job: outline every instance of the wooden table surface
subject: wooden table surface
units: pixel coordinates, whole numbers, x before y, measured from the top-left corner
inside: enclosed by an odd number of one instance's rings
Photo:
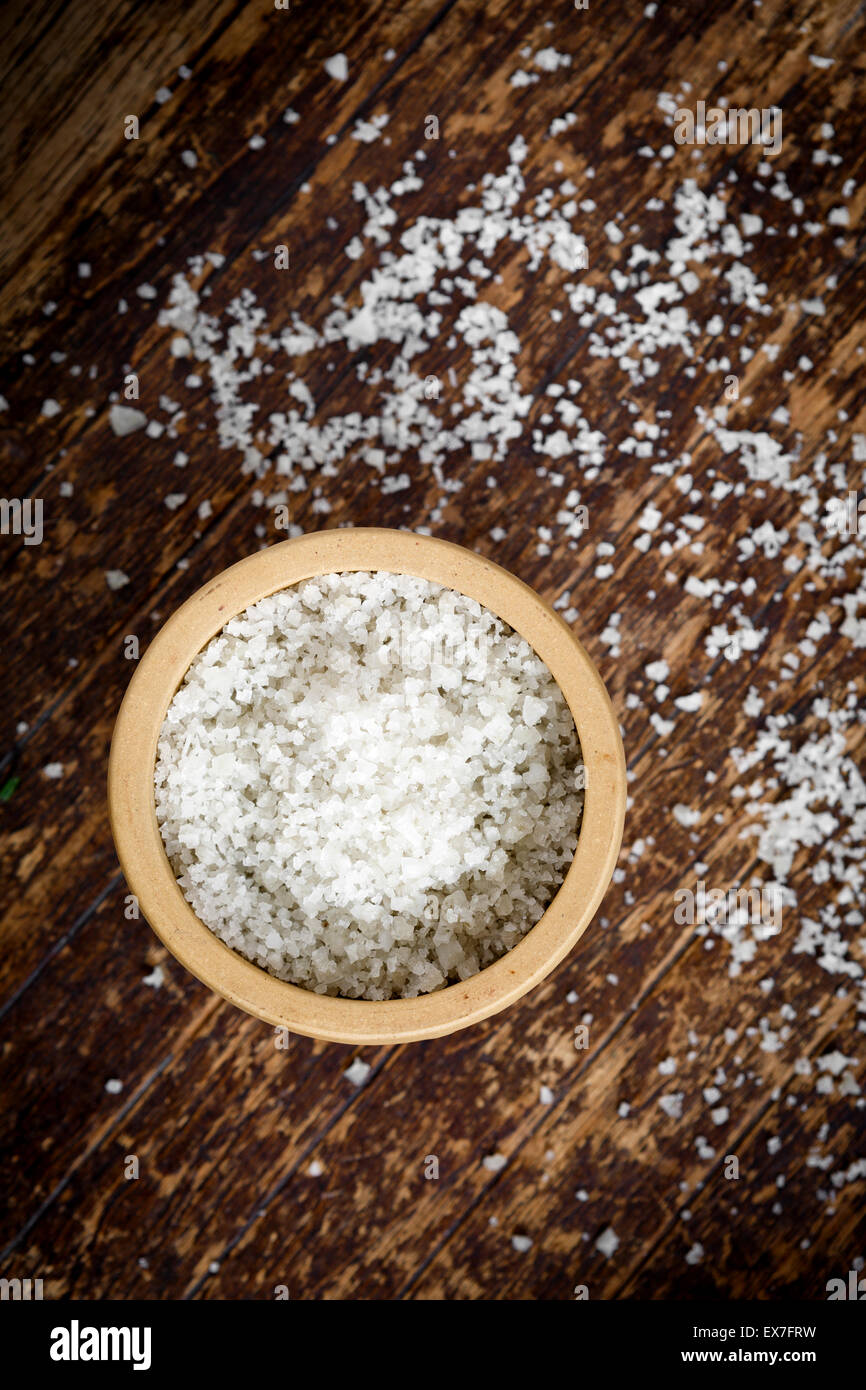
[[[814,541],[814,501],[863,487],[865,413],[862,265],[864,20],[856,0],[537,6],[505,0],[276,6],[238,1],[13,3],[2,10],[3,496],[44,502],[42,544],[0,535],[3,647],[2,1255],[0,1276],[44,1278],[46,1296],[96,1298],[291,1298],[534,1299],[739,1297],[820,1299],[864,1254],[863,789],[854,772],[862,738],[864,539]],[[131,672],[128,637],[143,651],[162,618],[226,565],[279,538],[268,416],[292,405],[275,336],[300,319],[320,336],[339,296],[353,312],[417,218],[453,219],[505,176],[515,139],[526,140],[517,216],[544,222],[535,199],[548,188],[586,240],[589,269],[573,271],[511,236],[483,253],[491,277],[461,267],[519,341],[506,351],[527,408],[500,459],[463,441],[435,469],[417,436],[387,444],[384,477],[409,476],[395,491],[356,443],[290,495],[293,526],[420,526],[496,559],[560,605],[598,664],[622,721],[632,792],[620,867],[595,922],[568,960],[517,1006],[449,1039],[362,1052],[372,1071],[361,1087],[344,1075],[357,1050],[297,1038],[278,1051],[271,1028],[223,1003],[168,956],[144,921],[129,917],[105,809],[106,760],[114,718]],[[261,374],[243,387],[267,469],[257,478],[221,440],[208,367],[171,354],[176,330],[158,318],[182,273],[225,333],[233,297],[249,288],[262,308]],[[290,365],[315,398],[315,421],[399,412],[401,388],[386,376],[399,349],[382,333],[372,343],[320,342]],[[724,97],[738,106],[782,109],[784,137],[768,174],[756,145],[681,146],[673,138],[671,107]],[[716,931],[677,916],[677,890],[772,882],[773,839],[787,893],[779,932]],[[473,347],[454,328],[455,286],[414,370],[437,378],[442,429],[464,416]],[[558,383],[602,439],[556,449]],[[132,372],[149,429],[119,438],[109,420]],[[671,284],[686,316],[660,324],[640,287]],[[704,200],[694,232],[688,183],[723,200],[726,234]],[[571,540],[561,512],[575,488],[589,527]],[[378,189],[390,189],[394,227],[380,227]],[[811,923],[823,923],[824,946],[800,950]],[[409,160],[422,187],[393,192]],[[671,265],[674,236],[690,239],[683,265]],[[289,247],[289,270],[276,272],[274,246]],[[568,295],[594,289],[593,315]],[[754,950],[736,969],[734,944]]]

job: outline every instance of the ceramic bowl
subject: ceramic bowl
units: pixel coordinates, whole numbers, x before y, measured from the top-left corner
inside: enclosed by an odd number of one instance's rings
[[[387,1044],[435,1037],[466,1027],[512,1004],[545,977],[574,946],[591,921],[609,883],[621,843],[626,797],[625,763],[617,719],[597,670],[573,632],[531,588],[495,563],[454,544],[404,531],[362,528],[322,531],[272,546],[230,567],[193,595],[166,622],[141,658],[119,711],[110,753],[108,792],[111,825],[122,870],[145,918],[171,953],[202,982],[245,1011],[275,1025],[316,1038],[350,1044]],[[565,879],[540,920],[511,951],[473,977],[421,997],[380,1002],[327,997],[277,979],[231,950],[199,920],[180,890],[163,846],[155,814],[154,773],[158,736],[168,707],[196,653],[235,615],[275,591],[318,575],[361,570],[415,575],[459,591],[487,607],[526,639],[550,670],[573,713],[586,768],[585,806],[576,852]]]

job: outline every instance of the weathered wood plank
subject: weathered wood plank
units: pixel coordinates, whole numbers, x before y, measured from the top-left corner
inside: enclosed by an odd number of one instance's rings
[[[828,1216],[811,1150],[841,1171],[862,1145],[862,1103],[794,1072],[798,1060],[862,1046],[850,1000],[812,958],[790,953],[799,922],[823,903],[807,852],[795,861],[800,906],[737,981],[728,980],[725,950],[673,921],[673,893],[709,862],[714,883],[746,882],[758,870],[728,750],[754,740],[743,699],[759,677],[769,713],[794,712],[807,734],[816,691],[839,703],[863,678],[857,650],[828,634],[794,672],[783,662],[817,612],[850,583],[782,569],[782,558],[803,555],[798,498],[754,485],[716,505],[694,548],[637,550],[645,503],[676,519],[690,506],[674,482],[618,448],[640,416],[661,426],[668,458],[690,453],[693,484],[706,497],[714,479],[744,476],[705,431],[705,415],[721,403],[724,375],[707,362],[734,354],[733,323],[754,350],[728,414],[734,428],[764,429],[782,406],[803,467],[829,446],[854,487],[852,435],[864,429],[861,191],[846,197],[851,224],[828,224],[846,180],[864,181],[858,114],[864,50],[858,5],[744,4],[711,15],[695,0],[650,19],[605,8],[548,15],[512,3],[358,4],[323,18],[312,6],[192,5],[168,28],[150,7],[7,7],[0,24],[5,120],[1,121],[5,345],[2,490],[45,498],[47,539],[37,548],[2,541],[0,638],[6,659],[5,762],[23,781],[1,812],[4,909],[2,1082],[6,1271],[42,1275],[52,1296],[269,1297],[280,1282],[296,1297],[570,1298],[579,1282],[595,1297],[822,1296],[827,1277],[843,1276],[862,1244],[862,1180],[841,1182]],[[145,646],[158,621],[212,574],[259,545],[251,479],[217,446],[207,388],[189,391],[153,311],[190,255],[218,249],[227,262],[205,270],[215,310],[249,286],[279,325],[294,311],[320,325],[336,293],[355,303],[375,261],[341,254],[365,220],[350,184],[386,185],[421,148],[425,188],[405,201],[406,216],[440,216],[478,198],[466,184],[502,167],[515,135],[527,137],[526,185],[537,192],[570,176],[587,199],[588,284],[604,289],[627,253],[605,231],[619,213],[649,251],[662,253],[673,231],[670,198],[689,172],[781,231],[762,240],[759,266],[775,310],[766,320],[728,305],[724,333],[695,337],[691,373],[675,355],[643,391],[589,349],[587,331],[550,320],[568,275],[526,273],[524,250],[503,244],[489,292],[521,339],[521,382],[539,396],[506,464],[453,460],[464,489],[444,507],[435,532],[496,557],[551,598],[571,589],[576,622],[620,709],[634,781],[622,868],[593,929],[554,977],[506,1014],[453,1039],[368,1055],[376,1070],[360,1093],[341,1075],[352,1053],[299,1039],[280,1054],[269,1029],[220,1003],[167,957],[143,922],[126,922],[104,805],[105,760],[114,716],[129,674],[121,639],[133,631]],[[803,211],[754,184],[757,152],[717,149],[648,160],[638,150],[670,139],[655,99],[689,81],[693,93],[785,109],[785,167]],[[530,436],[545,410],[544,386],[579,376],[586,415],[608,438],[609,463],[594,480],[565,457],[561,493],[539,476]],[[327,483],[328,524],[425,525],[438,488],[410,457],[411,492],[383,496],[369,470],[349,463]],[[686,577],[725,573],[753,576],[768,637],[755,657],[707,664],[705,637],[728,613],[683,590]],[[113,437],[107,406],[129,368],[140,375],[146,412],[166,393],[185,404],[179,440]],[[331,414],[376,407],[350,355],[308,363],[304,378]],[[702,689],[704,706],[660,740],[646,663],[663,656],[674,696]],[[578,486],[592,523],[577,548],[537,545],[567,488]],[[509,85],[524,44],[573,52],[573,66],[523,90]],[[738,543],[764,519],[791,534],[783,557],[738,558]],[[716,1124],[704,1095],[719,1067],[736,1079],[727,1119]],[[443,381],[467,373],[470,354],[440,342],[426,360]],[[357,117],[388,111],[387,144],[361,145],[346,135]],[[762,1050],[761,1019],[777,1029],[791,999],[797,1020],[779,1052]],[[252,248],[292,247],[291,289]],[[834,122],[838,168],[811,159],[824,121]],[[285,403],[278,371],[256,383],[263,415]],[[719,284],[711,268],[694,303],[706,323],[719,303]],[[307,531],[323,523],[309,492],[297,495],[292,516]],[[331,83],[322,64],[336,50],[349,54],[349,81]],[[118,112],[140,111],[143,140],[125,143]],[[619,613],[623,654],[614,659],[600,634]],[[574,1051],[573,1026],[591,1014],[589,1053]],[[723,1149],[742,1161],[738,1184],[719,1176]],[[597,575],[603,541],[617,543],[614,574]],[[594,1245],[608,1224],[621,1242],[609,1260]],[[550,120],[573,108],[578,124],[549,138]],[[380,342],[364,355],[371,369],[387,366],[391,350]],[[665,1115],[658,1100],[682,1090],[683,1116]],[[699,813],[692,830],[671,817],[677,801]],[[429,111],[441,120],[442,140],[422,142]],[[105,569],[124,569],[131,584],[110,593]],[[140,1157],[139,1181],[123,1179],[125,1155]],[[167,977],[159,991],[141,982],[156,963]],[[177,513],[162,505],[168,491],[190,493]],[[510,1160],[499,1174],[480,1161],[495,1150]],[[214,514],[194,525],[193,508],[208,498]],[[439,1180],[424,1179],[425,1156],[439,1159]],[[824,297],[822,317],[802,311],[810,296]],[[59,783],[42,775],[48,761],[64,763]],[[62,411],[39,416],[48,396]]]

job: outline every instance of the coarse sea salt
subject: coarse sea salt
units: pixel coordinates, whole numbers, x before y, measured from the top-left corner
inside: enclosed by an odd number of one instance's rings
[[[167,713],[160,736],[155,776],[156,809],[163,841],[183,893],[201,920],[229,946],[274,975],[319,993],[377,1000],[418,995],[470,977],[511,949],[538,920],[560,885],[575,851],[583,807],[581,750],[572,714],[551,674],[524,639],[473,599],[418,578],[381,572],[326,575],[278,592],[234,618],[195,658]]]

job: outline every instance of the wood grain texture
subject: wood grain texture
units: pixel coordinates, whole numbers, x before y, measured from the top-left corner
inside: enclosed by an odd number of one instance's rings
[[[734,324],[757,350],[742,367],[730,428],[761,431],[784,406],[802,466],[830,447],[856,487],[852,437],[866,429],[862,271],[864,17],[854,0],[707,6],[703,3],[541,8],[511,0],[369,0],[333,8],[242,3],[13,4],[0,15],[2,267],[2,495],[45,499],[45,540],[38,547],[0,536],[3,776],[22,779],[0,814],[4,925],[0,977],[3,1192],[0,1275],[43,1278],[53,1297],[268,1298],[284,1283],[294,1298],[571,1299],[580,1284],[595,1298],[817,1297],[864,1252],[863,1179],[825,1180],[864,1155],[862,1098],[818,1090],[801,1059],[864,1053],[852,986],[791,949],[801,921],[819,915],[826,894],[806,850],[794,862],[797,909],[734,980],[723,945],[674,920],[674,893],[708,863],[713,883],[744,884],[761,871],[729,749],[752,746],[756,723],[742,708],[751,685],[810,732],[816,692],[838,705],[863,690],[863,653],[838,636],[788,664],[813,611],[850,591],[851,577],[784,568],[786,555],[804,556],[796,496],[751,482],[719,503],[695,550],[637,549],[643,507],[681,518],[688,501],[653,461],[684,458],[700,492],[734,473],[705,424],[724,388],[707,361],[735,355]],[[552,600],[570,590],[576,625],[621,714],[632,783],[621,868],[593,927],[552,977],[506,1013],[453,1038],[363,1054],[374,1070],[360,1091],[343,1075],[353,1051],[296,1037],[279,1052],[270,1029],[228,1007],[181,970],[142,921],[128,920],[105,810],[105,768],[113,721],[129,676],[124,636],[147,638],[196,587],[276,534],[250,496],[279,482],[242,476],[237,456],[220,449],[207,390],[189,396],[156,311],[190,258],[212,250],[226,260],[197,274],[215,313],[250,288],[275,326],[325,320],[335,294],[354,304],[375,259],[342,254],[365,220],[351,186],[388,187],[420,149],[425,187],[405,200],[404,217],[452,215],[489,169],[501,174],[516,135],[530,146],[522,174],[537,193],[570,177],[593,204],[580,223],[591,252],[586,284],[605,291],[635,238],[615,245],[603,230],[617,216],[658,254],[673,233],[670,201],[686,176],[780,229],[762,240],[758,262],[773,316],[726,304],[724,332],[694,337],[691,363],[660,354],[661,371],[642,387],[593,349],[588,329],[550,318],[566,278],[551,266],[528,275],[525,248],[504,240],[494,255],[492,296],[519,337],[521,384],[535,396],[526,430],[502,464],[455,455],[447,469],[463,486],[443,503],[433,532],[496,558]],[[786,130],[780,164],[801,207],[752,186],[757,152],[732,147],[647,159],[671,138],[656,99],[684,85],[742,106],[782,106]],[[531,436],[549,405],[545,387],[577,377],[587,418],[610,440],[607,463],[589,479],[569,456],[553,463],[589,510],[589,536],[570,548],[554,524],[559,494],[540,476]],[[292,500],[298,525],[426,525],[442,490],[411,460],[412,489],[383,495],[374,472],[351,458],[320,484],[332,511],[318,513],[310,490]],[[709,661],[704,640],[716,616],[682,578],[754,577],[749,617],[768,632],[758,654]],[[138,374],[146,413],[165,395],[185,402],[177,436],[115,438],[107,414],[128,370]],[[331,415],[376,408],[347,356],[308,362],[303,377]],[[673,696],[703,690],[704,704],[663,740],[649,717],[658,707],[646,663],[666,660]],[[509,79],[546,45],[573,55],[572,64],[521,90]],[[741,562],[739,543],[764,521],[790,532],[786,551]],[[443,335],[429,366],[445,382],[471,366],[465,343]],[[648,460],[618,450],[638,417],[661,427],[661,453]],[[285,406],[285,377],[274,371],[255,386],[262,416]],[[355,121],[388,112],[387,143],[352,140]],[[709,273],[695,299],[694,318],[710,325],[721,290]],[[703,1094],[722,1068],[728,1117],[715,1122]],[[793,1000],[797,1019],[777,1052],[763,1045]],[[322,64],[338,50],[349,56],[349,80],[334,84]],[[388,366],[392,346],[380,341],[362,353],[371,374]],[[599,579],[597,545],[615,545],[614,577]],[[272,249],[291,245],[291,280],[275,275]],[[828,122],[838,166],[814,163]],[[601,637],[615,613],[623,636],[618,658]],[[595,1245],[608,1226],[620,1242],[609,1259]],[[443,136],[424,146],[424,118],[434,112]],[[700,813],[693,829],[672,817],[678,802]],[[547,131],[568,110],[579,120],[558,138]],[[863,754],[862,725],[846,731],[851,756]],[[573,1028],[587,1017],[590,1046],[576,1051]],[[659,1098],[682,1092],[682,1114],[667,1115]],[[123,139],[127,114],[139,115],[141,139]],[[131,582],[112,592],[107,569],[123,569]],[[124,1180],[125,1156],[139,1157],[140,1179]],[[538,526],[555,529],[548,553],[539,553]],[[166,973],[161,989],[142,984],[156,964]],[[424,1180],[426,1156],[438,1157],[439,1180]],[[162,502],[174,490],[190,494],[176,512]],[[739,1157],[740,1180],[724,1177],[728,1154]],[[509,1161],[494,1173],[481,1160],[496,1152]],[[850,223],[827,224],[844,200]]]

